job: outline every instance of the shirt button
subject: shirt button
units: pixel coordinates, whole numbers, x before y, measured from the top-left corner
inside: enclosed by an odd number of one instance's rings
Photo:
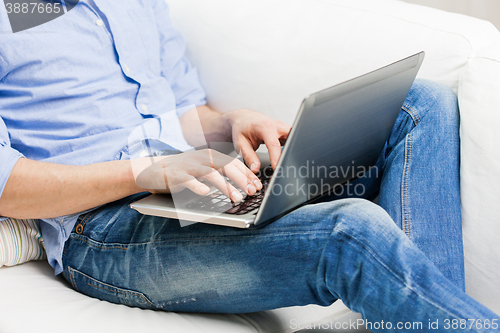
[[[105,24],[104,23],[103,20],[99,19],[94,23],[98,26],[101,27]]]
[[[123,66],[123,67],[126,73],[130,73],[130,68],[126,65]]]
[[[147,112],[148,109],[146,105],[144,103],[143,105],[142,103],[141,108],[143,112]]]

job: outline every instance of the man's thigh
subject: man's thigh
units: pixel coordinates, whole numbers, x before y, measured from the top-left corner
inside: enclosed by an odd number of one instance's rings
[[[75,289],[90,296],[118,303],[147,308],[158,308],[170,311],[219,312],[251,312],[289,306],[312,304],[328,305],[335,301],[334,296],[326,298],[316,290],[318,265],[320,258],[334,227],[336,218],[350,205],[348,200],[305,206],[258,230],[238,229],[199,223],[184,227],[176,220],[142,215],[129,208],[129,203],[138,199],[133,197],[108,205],[81,217],[75,229],[65,246],[64,259],[64,275]],[[367,207],[373,204],[366,202]]]

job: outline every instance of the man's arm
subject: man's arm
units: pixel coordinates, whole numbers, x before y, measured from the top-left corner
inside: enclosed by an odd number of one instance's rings
[[[12,170],[0,200],[0,216],[16,218],[51,218],[79,212],[137,193],[146,191],[136,185],[130,161],[117,161],[93,164],[86,166],[69,166],[35,161],[24,158],[20,158]]]
[[[84,166],[71,166],[34,161],[24,158],[19,159],[12,170],[0,199],[0,216],[19,218],[51,218],[79,212],[126,197],[133,194],[147,191],[150,187],[137,185],[136,176],[144,170],[145,179],[158,179],[165,183],[164,191],[169,192],[169,184],[185,184],[180,187],[186,187],[201,195],[206,194],[206,188],[195,179],[200,177],[219,187],[225,194],[227,190],[218,172],[200,172],[200,170],[224,169],[231,179],[250,195],[263,187],[255,176],[238,161],[227,161],[212,154],[208,162],[204,152],[193,157],[187,156],[170,157],[155,163],[158,167],[152,167],[149,159],[134,160],[135,169],[139,166],[139,170],[133,170],[131,161],[116,161],[100,163]],[[248,110],[239,110],[222,114],[203,106],[183,114],[180,120],[188,142],[193,145],[207,141],[235,142],[239,146],[247,164],[252,166],[254,172],[259,170],[260,162],[254,150],[263,142],[268,146],[274,168],[281,152],[280,141],[285,140],[289,131],[289,126],[256,112]],[[201,121],[204,134],[191,130],[192,121]],[[240,200],[235,190],[236,196],[226,193],[236,200]],[[229,192],[233,193],[232,185]]]
[[[243,197],[234,186],[226,182],[219,172],[222,171],[250,196],[263,187],[255,175],[238,160],[214,151],[205,150],[169,156],[97,163],[85,166],[72,166],[40,162],[22,158],[14,165],[0,199],[0,216],[19,218],[51,218],[76,213],[102,205],[136,193],[147,191],[155,193],[168,193],[180,191],[186,188],[200,195],[208,195],[209,187],[200,181],[206,181],[215,186],[234,201],[240,201]]]

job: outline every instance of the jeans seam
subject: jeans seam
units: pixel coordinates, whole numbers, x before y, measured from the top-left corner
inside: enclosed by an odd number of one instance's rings
[[[155,308],[157,308],[147,297],[140,292],[123,290],[117,290],[121,288],[118,288],[113,286],[112,285],[113,289],[104,288],[94,284],[87,282],[87,285],[97,288],[109,291],[114,293],[114,292],[125,295],[139,296],[140,297],[149,304]],[[95,279],[88,275],[81,272],[77,272],[83,275],[90,280],[93,281],[98,284],[101,284],[108,285],[105,283]],[[72,267],[68,267],[68,268],[71,272],[71,278],[72,282],[71,282],[75,290],[79,290],[76,288],[76,284],[74,280],[74,276],[73,272],[77,270],[70,268]]]
[[[119,293],[125,295],[139,296],[147,302],[147,303],[156,308],[156,306],[143,295],[142,294],[142,293],[130,291],[131,292],[118,290],[116,289],[114,290],[110,289],[95,285],[96,284],[87,283],[87,285],[89,285],[91,287],[102,289],[107,291]],[[88,277],[89,279],[94,280],[96,280],[90,277]],[[102,285],[102,282],[96,281],[97,283],[101,283]]]
[[[104,243],[102,246],[95,244],[92,243],[91,240],[85,239],[81,237],[73,236],[73,235],[69,237],[72,239],[77,239],[84,242],[93,247],[98,248],[103,250],[114,249],[128,250],[128,244],[125,248],[126,245],[125,244],[115,243],[118,245],[106,246]]]
[[[405,105],[402,106],[402,109],[408,113],[412,119],[415,125],[416,125],[421,121],[420,116],[419,118],[417,111],[416,113],[413,107],[405,104]]]
[[[89,213],[85,216],[82,222],[83,222],[82,227],[84,227],[89,220],[90,222],[90,220],[94,215],[96,211],[94,210],[95,211],[91,212],[91,214]]]
[[[79,290],[76,285],[76,282],[74,280],[74,269],[73,269],[70,267],[68,267],[68,270],[70,274],[69,273],[70,277],[70,281],[72,285],[72,286],[75,290],[79,291]]]
[[[193,241],[190,241],[189,238],[178,239],[168,240],[164,240],[152,242],[132,243],[127,244],[119,243],[106,243],[100,242],[90,239],[86,236],[82,235],[71,234],[70,239],[80,240],[86,243],[90,246],[103,250],[113,250],[111,249],[127,250],[132,247],[138,246],[142,246],[146,245],[155,244],[169,243],[171,245],[175,245],[175,243],[189,243],[193,244]],[[285,232],[272,235],[268,235],[261,237],[257,240],[251,239],[258,243],[267,243],[274,238],[278,236],[290,236],[299,235],[304,236],[304,232]],[[214,243],[209,240],[200,238],[201,242],[195,243],[199,245]],[[223,237],[222,240],[237,240],[242,237],[236,236],[231,236],[229,237]],[[248,236],[241,236],[243,237],[254,238],[251,234]],[[329,234],[327,233],[330,232],[325,230],[325,234]],[[312,234],[316,235],[316,233],[306,233],[308,234]]]
[[[415,127],[421,120],[417,112],[414,111],[414,107],[413,109],[412,106],[404,104],[401,108],[404,111],[409,115],[413,122],[413,128],[407,133],[411,133]],[[384,165],[384,169],[385,169],[387,161],[390,160],[391,155],[396,153],[396,148],[392,148],[389,153],[390,154],[385,157]],[[400,143],[403,141],[401,140],[395,145],[393,146],[395,147]]]
[[[151,241],[123,243],[117,242],[108,242],[95,240],[86,235],[73,233],[71,234],[70,239],[80,240],[94,247],[101,249],[121,249],[126,250],[132,247],[143,246],[147,245],[168,243],[171,245],[183,244],[188,243],[194,245],[213,244],[214,242],[221,243],[225,243],[228,241],[238,241],[244,238],[244,239],[252,242],[253,243],[266,243],[276,237],[292,237],[298,235],[302,236],[307,235],[316,235],[317,231],[312,231],[305,229],[291,232],[289,231],[279,231],[275,230],[271,233],[255,234],[257,233],[249,233],[245,235],[226,235],[218,237],[207,237],[207,235],[195,238],[187,236],[176,238],[163,239]],[[330,234],[331,230],[322,230],[324,234]]]
[[[413,132],[410,132],[406,138],[405,147],[405,151],[403,173],[401,188],[402,214],[402,230],[409,238],[410,234],[410,227],[409,200],[409,167],[411,162],[412,154],[412,140]]]

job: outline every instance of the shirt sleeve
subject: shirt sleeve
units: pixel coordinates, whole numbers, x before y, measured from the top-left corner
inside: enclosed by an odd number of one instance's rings
[[[191,105],[200,106],[206,104],[206,97],[205,92],[200,83],[197,70],[191,64],[185,56],[186,47],[184,39],[180,33],[173,27],[171,19],[169,15],[169,9],[167,3],[163,0],[154,0],[154,10],[160,38],[160,52],[162,71],[162,75],[168,80],[176,99],[176,106],[179,111],[177,113],[179,117],[187,111],[186,107]]]
[[[11,147],[10,142],[9,134],[7,130],[6,126],[2,118],[0,116],[0,199],[1,197],[8,179],[15,164],[23,155],[19,152]]]

